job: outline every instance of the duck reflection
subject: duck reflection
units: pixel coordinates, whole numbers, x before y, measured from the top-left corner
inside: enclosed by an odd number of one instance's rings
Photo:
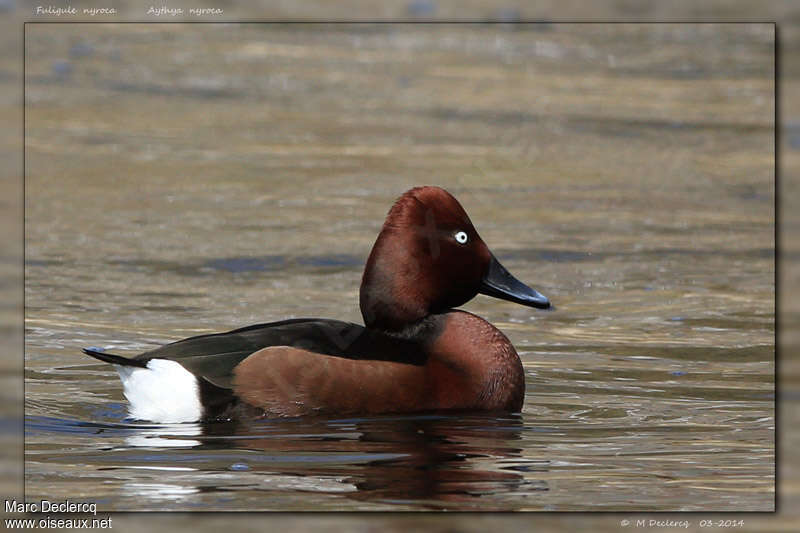
[[[266,476],[263,490],[276,490],[277,486],[266,479],[301,480],[301,485],[289,484],[294,490],[336,492],[357,500],[402,505],[406,502],[434,509],[469,508],[472,501],[483,510],[511,510],[506,495],[548,490],[545,483],[531,478],[537,470],[545,470],[548,462],[522,456],[521,436],[523,429],[522,418],[514,415],[460,414],[447,413],[422,416],[388,416],[346,419],[315,418],[243,420],[192,425],[177,433],[172,425],[162,436],[151,426],[143,433],[127,440],[130,445],[158,446],[161,441],[171,446],[193,445],[207,452],[214,450],[233,452],[213,455],[231,460],[227,470],[238,472],[251,479],[253,475]],[[258,451],[257,456],[246,452]]]

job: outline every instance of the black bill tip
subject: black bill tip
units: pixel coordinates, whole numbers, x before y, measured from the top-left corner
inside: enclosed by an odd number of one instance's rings
[[[489,268],[481,283],[479,293],[505,300],[540,309],[550,309],[551,305],[549,299],[534,289],[521,282],[508,272],[492,254]]]

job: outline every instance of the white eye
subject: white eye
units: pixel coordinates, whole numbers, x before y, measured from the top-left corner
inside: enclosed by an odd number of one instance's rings
[[[454,236],[455,240],[460,244],[466,244],[468,240],[468,236],[466,232],[462,231],[458,231]]]

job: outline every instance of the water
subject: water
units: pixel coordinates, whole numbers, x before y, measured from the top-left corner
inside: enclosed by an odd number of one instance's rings
[[[26,498],[92,500],[106,510],[773,510],[774,501],[774,213],[772,25],[581,25],[515,26],[123,25],[29,25],[26,37]],[[460,200],[488,245],[511,272],[549,297],[558,309],[547,313],[480,296],[465,306],[508,334],[524,362],[527,386],[524,410],[520,415],[448,414],[161,425],[128,420],[116,372],[81,355],[80,348],[95,345],[127,355],[187,336],[289,317],[319,316],[361,322],[356,297],[362,266],[391,202],[407,188],[422,184],[441,184]]]

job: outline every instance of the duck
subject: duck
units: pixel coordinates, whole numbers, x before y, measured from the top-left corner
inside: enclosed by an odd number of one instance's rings
[[[120,377],[131,418],[159,423],[172,423],[235,419],[241,417],[280,417],[400,414],[448,411],[491,411],[518,413],[522,409],[525,391],[524,367],[513,345],[501,331],[479,316],[457,308],[480,294],[539,309],[552,308],[548,298],[508,273],[481,238],[460,203],[447,190],[433,185],[409,189],[393,203],[367,260],[360,285],[359,303],[364,325],[326,318],[296,318],[248,326],[230,331],[189,337],[130,357],[109,353],[101,348],[84,348],[84,354],[113,365]]]

